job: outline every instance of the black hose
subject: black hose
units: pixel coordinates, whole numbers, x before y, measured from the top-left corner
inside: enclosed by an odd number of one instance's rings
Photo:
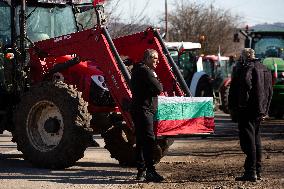
[[[106,38],[110,46],[110,48],[115,57],[116,60],[119,68],[122,73],[122,74],[128,85],[129,87],[130,85],[130,81],[131,77],[125,65],[121,59],[118,52],[117,51],[113,42],[108,32],[105,27],[102,27],[102,31]]]

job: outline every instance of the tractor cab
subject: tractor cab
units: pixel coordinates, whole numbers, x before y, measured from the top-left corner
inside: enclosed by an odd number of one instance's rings
[[[228,98],[229,90],[231,79],[232,66],[233,66],[235,62],[234,63],[233,57],[220,56],[214,55],[207,55],[203,57],[203,65],[204,71],[208,74],[211,79],[214,94],[215,106],[217,107],[225,113],[229,113],[228,106]]]
[[[272,74],[273,88],[273,95],[270,107],[270,115],[278,118],[282,118],[284,114],[283,92],[284,90],[284,33],[284,29],[280,27],[275,28],[273,27],[269,27],[261,29],[259,28],[254,29],[250,29],[246,28],[247,29],[238,31],[245,37],[245,47],[254,49],[256,58],[260,59],[263,64],[270,70]],[[237,43],[238,34],[235,34],[234,39]]]
[[[251,45],[252,47],[255,51],[256,57],[262,59],[262,60],[268,57],[283,58],[284,58],[284,33],[274,32],[252,32],[252,40]]]
[[[284,81],[283,83],[284,77],[284,31],[280,32],[276,32],[252,31],[251,36],[252,36],[251,41],[251,45],[252,47],[255,51],[256,57],[260,59],[265,66],[272,71],[274,88],[278,86],[275,85],[282,85],[283,87]]]
[[[37,0],[28,0],[25,5],[25,10],[23,10],[21,1],[15,0],[10,1],[4,0],[0,0],[0,16],[2,21],[0,23],[0,40],[3,46],[12,46],[12,43],[16,42],[22,33],[21,29],[24,27],[27,38],[32,42],[40,41],[76,32],[80,30],[94,26],[95,18],[96,16],[94,12],[92,3],[89,1],[80,1],[59,1]]]
[[[11,26],[11,8],[9,4],[8,3],[4,1],[0,1],[0,16],[2,21],[0,23],[0,43],[3,47],[4,46],[11,44],[11,31],[12,33]]]
[[[213,81],[213,88],[217,90],[224,81],[226,79],[230,77],[231,76],[232,66],[233,64],[230,60],[229,62],[229,57],[213,55],[207,55],[202,58],[202,59],[204,71],[210,76]]]

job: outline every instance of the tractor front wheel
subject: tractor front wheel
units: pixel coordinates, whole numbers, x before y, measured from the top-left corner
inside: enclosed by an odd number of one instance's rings
[[[87,103],[82,99],[81,94],[74,87],[61,82],[54,83],[46,82],[32,87],[22,98],[14,114],[14,122],[15,126],[14,137],[16,139],[18,150],[22,152],[25,159],[32,163],[34,166],[42,168],[60,169],[69,167],[74,165],[76,161],[83,157],[84,152],[88,145],[90,137],[89,129],[91,117],[87,109]]]

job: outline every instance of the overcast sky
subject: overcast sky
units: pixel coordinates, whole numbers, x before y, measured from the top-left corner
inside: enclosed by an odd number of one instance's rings
[[[264,23],[284,22],[284,0],[168,0],[168,9],[172,10],[176,1],[181,2],[181,1],[198,2],[203,2],[208,3],[212,2],[215,6],[215,7],[224,9],[231,10],[233,14],[237,14],[243,17],[245,24],[252,25]],[[147,15],[151,16],[153,22],[156,23],[158,22],[158,17],[164,14],[165,4],[165,0],[126,0],[121,0],[119,6],[120,10],[123,10],[124,14],[124,19],[127,19],[129,16],[129,14],[133,14],[133,9],[135,13],[137,13],[142,10],[146,3],[149,1],[149,3],[145,10]]]

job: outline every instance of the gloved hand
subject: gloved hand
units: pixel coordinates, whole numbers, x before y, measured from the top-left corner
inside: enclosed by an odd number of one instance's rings
[[[269,119],[269,115],[266,115],[262,116],[261,120],[263,121]]]
[[[266,120],[270,118],[269,117],[268,115],[261,115],[259,118],[260,123],[261,122]]]

